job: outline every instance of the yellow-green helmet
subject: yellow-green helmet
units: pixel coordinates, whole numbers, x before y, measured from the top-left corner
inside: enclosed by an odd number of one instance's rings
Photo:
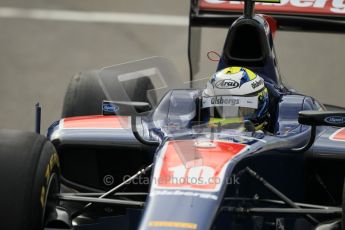
[[[265,85],[264,79],[257,74],[246,68],[242,67],[228,67],[212,75],[212,76],[202,94],[202,105],[203,109],[207,109],[209,112],[210,119],[232,119],[237,117],[241,117],[252,122],[257,125],[262,123],[267,118],[269,102],[269,98],[268,91]]]

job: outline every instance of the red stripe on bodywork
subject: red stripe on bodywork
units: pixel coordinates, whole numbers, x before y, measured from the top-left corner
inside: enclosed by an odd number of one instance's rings
[[[279,4],[275,3],[256,3],[255,10],[261,13],[269,13],[286,14],[309,15],[319,15],[340,16],[344,16],[345,12],[344,8],[345,6],[342,2],[335,0],[323,0],[305,1],[283,0]],[[201,0],[200,5],[200,10],[221,11],[243,12],[243,2],[231,1],[205,0]]]
[[[330,139],[336,141],[345,141],[345,128],[341,128],[343,129],[338,130],[330,136]]]
[[[125,129],[129,128],[129,117],[119,116],[111,116],[96,115],[92,116],[85,116],[75,117],[65,118],[63,124],[63,128],[78,129],[121,129],[121,128]]]
[[[269,25],[269,27],[273,37],[274,39],[278,26],[277,22],[273,17],[266,15],[262,15],[268,23]]]
[[[215,142],[209,142],[215,145],[211,148],[204,148],[196,147],[194,140],[179,141],[169,142],[164,155],[162,166],[160,171],[157,185],[161,188],[187,189],[198,190],[215,190],[217,186],[223,179],[222,171],[229,161],[243,150],[248,145],[234,143],[213,141]],[[201,178],[201,181],[197,182],[196,180]],[[214,172],[211,176],[209,172]]]

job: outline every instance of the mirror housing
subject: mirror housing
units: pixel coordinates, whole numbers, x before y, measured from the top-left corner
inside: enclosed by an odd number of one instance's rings
[[[345,112],[337,111],[324,111],[304,110],[306,111],[301,111],[299,112],[298,121],[300,124],[305,125],[311,126],[311,129],[310,138],[308,142],[305,146],[295,149],[291,149],[295,152],[304,152],[308,150],[313,144],[315,140],[316,134],[316,127],[319,126],[328,126],[345,127]]]
[[[328,126],[345,127],[345,112],[339,111],[300,111],[299,113],[298,122],[303,125],[316,126]]]

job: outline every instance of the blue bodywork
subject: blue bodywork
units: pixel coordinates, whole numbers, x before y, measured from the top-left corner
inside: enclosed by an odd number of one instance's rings
[[[317,140],[312,148],[307,153],[295,153],[290,149],[304,146],[309,139],[310,128],[299,124],[297,120],[299,110],[318,110],[322,108],[313,98],[303,95],[281,92],[273,87],[272,95],[276,95],[277,104],[273,107],[272,116],[271,134],[267,133],[258,137],[258,141],[241,141],[250,146],[250,150],[233,158],[227,168],[227,176],[226,181],[242,169],[249,166],[258,172],[294,201],[305,202],[309,194],[305,179],[308,173],[306,167],[310,164],[308,158],[319,159],[343,158],[345,151],[345,142],[333,143],[328,137],[338,129],[326,127],[319,127]],[[82,225],[76,226],[75,229],[111,229],[115,226],[122,226],[117,229],[137,229],[141,221],[140,229],[156,229],[156,227],[149,227],[149,223],[153,221],[162,221],[194,223],[201,229],[208,229],[212,227],[216,229],[248,229],[247,223],[256,224],[249,216],[239,221],[233,216],[219,211],[224,202],[223,197],[252,197],[259,194],[266,199],[273,198],[271,194],[247,177],[242,177],[240,187],[234,187],[223,184],[220,191],[210,194],[218,199],[201,198],[189,195],[156,195],[158,190],[151,187],[145,209],[135,211],[127,210],[125,215],[120,215],[112,217],[101,218],[94,224],[94,228]],[[176,139],[194,139],[199,137],[192,134],[190,126],[197,113],[197,101],[200,95],[200,90],[171,90],[166,94],[157,107],[147,116],[141,118],[145,137],[158,139],[162,142],[159,148],[153,151],[156,161],[164,151],[162,149],[166,142]],[[130,130],[122,129],[117,131],[101,130],[67,130],[61,129],[60,124],[56,123],[50,130],[49,136],[62,155],[68,145],[83,145],[110,146],[114,151],[122,149],[126,145],[140,148],[140,143],[136,141]],[[302,221],[305,226],[313,227],[302,218],[286,219],[286,226],[294,225],[296,221]],[[176,136],[169,127],[179,127],[183,132]],[[234,139],[223,139],[222,133],[218,133],[220,139],[232,141]],[[209,196],[211,195],[202,191],[193,191],[199,193]],[[137,219],[128,222],[130,216]],[[182,191],[176,190],[178,194]]]
[[[313,98],[292,92],[283,86],[280,76],[274,51],[272,36],[266,21],[260,15],[252,19],[240,18],[230,27],[218,69],[238,65],[249,68],[263,77],[270,96],[270,117],[265,133],[238,134],[243,138],[223,139],[229,134],[223,131],[213,132],[215,140],[220,140],[245,144],[249,149],[230,160],[226,168],[226,175],[218,192],[208,192],[196,190],[189,193],[175,189],[167,191],[148,186],[141,188],[148,193],[144,210],[122,209],[110,214],[103,211],[86,213],[95,219],[92,223],[76,225],[74,229],[159,229],[151,223],[181,225],[186,222],[193,229],[269,229],[265,224],[276,227],[279,217],[284,223],[285,229],[313,229],[313,225],[300,216],[283,216],[275,217],[262,215],[233,215],[223,211],[222,206],[240,205],[224,198],[248,198],[258,197],[268,199],[276,198],[259,183],[248,176],[241,176],[239,186],[229,186],[225,182],[247,167],[252,168],[289,198],[297,202],[340,206],[344,174],[345,141],[335,141],[330,138],[340,128],[328,127],[318,127],[315,143],[307,152],[296,152],[291,150],[304,146],[310,138],[310,127],[298,124],[298,113],[303,110],[324,110],[323,106]],[[194,134],[192,128],[193,122],[208,122],[197,114],[201,91],[197,89],[181,89],[168,91],[158,105],[147,115],[130,119],[137,119],[140,133],[146,139],[160,142],[159,148],[149,148],[143,145],[135,138],[130,127],[115,130],[97,129],[63,129],[63,120],[52,125],[48,133],[49,139],[55,144],[61,159],[64,181],[67,187],[80,184],[99,192],[110,188],[99,183],[103,175],[108,174],[119,177],[118,173],[131,174],[149,162],[157,162],[164,154],[166,144],[171,141],[182,140],[196,140],[201,137],[211,139],[207,134]],[[260,46],[260,53],[245,52],[248,58],[240,57],[232,45],[243,35],[240,33],[251,34]],[[88,179],[84,176],[68,170],[73,159],[77,160],[81,170],[90,171]],[[104,172],[103,167],[110,161],[113,172]],[[111,159],[105,162],[94,156],[103,154]],[[151,174],[151,181],[154,174],[160,168],[155,168]],[[165,227],[160,229],[176,229],[176,227]],[[125,166],[127,171],[116,170]],[[71,157],[78,152],[78,157]],[[91,148],[95,152],[89,154]],[[119,184],[122,178],[117,178]],[[172,128],[178,127],[177,131]],[[93,161],[94,165],[88,163]]]

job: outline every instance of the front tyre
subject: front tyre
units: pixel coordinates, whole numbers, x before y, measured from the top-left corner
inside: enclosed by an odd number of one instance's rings
[[[345,177],[344,179],[343,189],[342,196],[342,218],[341,229],[344,230],[345,230]]]
[[[51,194],[59,191],[59,161],[54,146],[43,136],[33,133],[11,130],[0,130],[0,176],[1,180],[0,199],[0,211],[1,229],[12,230],[29,230],[34,229],[36,230],[43,229],[45,216],[47,216],[50,208],[54,207],[54,202],[50,201]]]

